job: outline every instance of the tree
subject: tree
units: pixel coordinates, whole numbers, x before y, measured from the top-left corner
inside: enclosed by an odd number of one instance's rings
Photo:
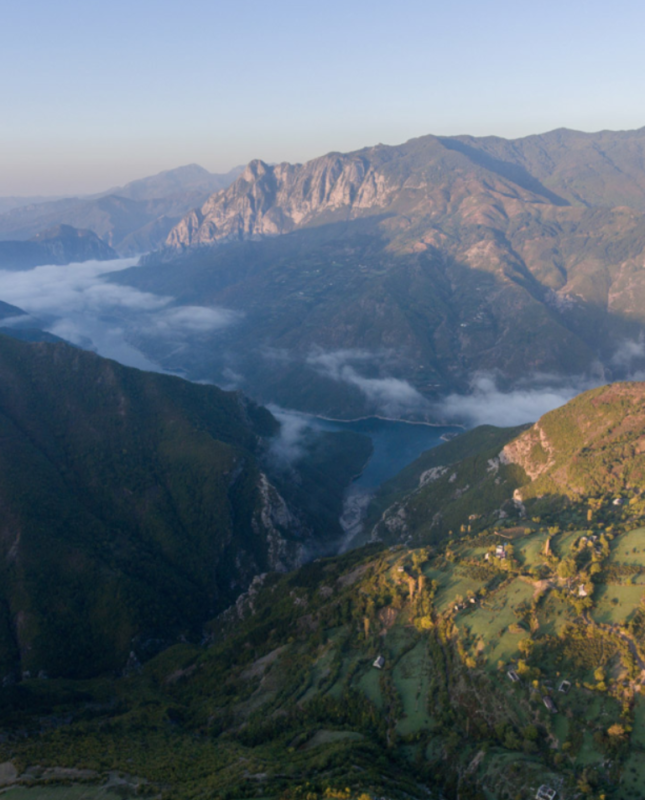
[[[624,726],[618,723],[616,723],[609,727],[607,732],[610,737],[617,742],[625,740],[627,733]]]
[[[563,578],[570,578],[576,575],[576,567],[575,563],[572,559],[568,558],[562,561],[558,566],[558,575]]]

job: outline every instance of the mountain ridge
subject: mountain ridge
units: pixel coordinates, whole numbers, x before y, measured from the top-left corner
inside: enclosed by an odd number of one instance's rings
[[[233,308],[244,315],[233,333],[219,337],[217,345],[200,342],[185,356],[191,376],[219,381],[233,362],[242,388],[263,402],[273,402],[326,416],[388,414],[377,382],[393,381],[411,401],[403,413],[432,420],[432,402],[453,392],[466,393],[484,372],[506,389],[532,382],[537,374],[584,384],[627,378],[645,367],[645,354],[639,343],[645,329],[645,281],[642,266],[645,249],[645,218],[639,193],[645,185],[644,130],[618,136],[561,131],[516,141],[426,136],[396,147],[380,145],[346,154],[330,154],[302,165],[251,163],[231,186],[217,193],[173,229],[164,248],[145,257],[137,268],[120,274],[116,280],[195,303]],[[155,342],[149,351],[164,363],[173,363]],[[608,201],[602,202],[602,186],[608,187]],[[568,173],[581,176],[572,184]]]
[[[369,456],[369,442],[357,434],[324,434],[303,444],[300,461],[287,472],[272,460],[270,446],[281,427],[272,415],[237,393],[224,392],[212,386],[198,386],[174,377],[135,370],[65,344],[29,344],[0,336],[0,574],[0,677],[10,679],[25,672],[81,677],[122,670],[132,650],[142,660],[180,636],[199,639],[204,621],[233,602],[261,572],[291,568],[314,554],[327,551],[342,534],[339,521],[343,490]]]
[[[336,212],[343,207],[350,209],[349,213],[386,204],[388,191],[385,187],[389,178],[391,182],[397,170],[392,168],[392,161],[406,158],[416,164],[421,156],[428,163],[445,161],[447,169],[459,170],[464,162],[448,158],[447,151],[458,153],[470,162],[556,205],[613,206],[626,205],[645,211],[645,129],[621,133],[601,132],[588,134],[561,128],[549,133],[510,140],[499,137],[443,136],[426,135],[396,146],[376,145],[345,154],[333,152],[302,164],[283,163],[272,167],[259,160],[251,161],[225,196],[212,196],[198,212],[192,212],[167,238],[166,247],[179,249],[256,236],[284,233],[310,222],[316,212]],[[602,193],[592,181],[587,196],[568,186],[566,170],[579,172],[583,167],[604,184]],[[616,137],[631,145],[622,158],[622,168],[611,160],[598,146],[607,139],[616,148]],[[624,181],[628,172],[626,191],[620,196],[612,184],[618,173]],[[389,185],[389,192],[409,188],[404,185]],[[567,156],[574,162],[563,171],[562,162]],[[561,147],[563,138],[567,138],[567,148]],[[437,154],[437,145],[445,150]],[[243,207],[235,209],[241,199]]]
[[[90,230],[78,229],[68,225],[58,225],[37,234],[27,241],[0,241],[0,269],[9,270],[28,270],[40,265],[55,264],[63,265],[73,262],[82,262],[90,260],[108,261],[118,258],[117,252]]]
[[[213,191],[227,185],[236,175],[240,168],[235,168],[225,174],[210,173],[199,165],[193,164],[159,173],[94,195],[79,197],[68,197],[27,205],[15,206],[0,214],[0,241],[8,239],[26,240],[48,228],[61,224],[90,229],[123,255],[139,254],[160,245],[174,225],[193,207],[201,204]]]

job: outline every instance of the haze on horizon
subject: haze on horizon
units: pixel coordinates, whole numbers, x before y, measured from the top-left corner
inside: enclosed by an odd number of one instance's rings
[[[455,4],[410,0],[393,6],[383,0],[302,4],[289,0],[232,2],[197,0],[188,8],[172,0],[88,4],[75,0],[29,0],[6,7],[0,37],[0,62],[4,74],[1,143],[0,196],[90,193],[194,161],[217,173],[257,157],[270,161],[303,161],[332,150],[346,151],[381,142],[395,144],[426,133],[521,136],[561,127],[587,130],[636,128],[645,124],[642,108],[644,81],[640,58],[645,7],[634,0],[617,0],[610,9],[601,1],[521,4],[508,0],[461,0]]]

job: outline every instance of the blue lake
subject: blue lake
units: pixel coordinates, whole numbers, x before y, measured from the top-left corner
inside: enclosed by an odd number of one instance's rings
[[[363,473],[354,483],[354,487],[366,490],[373,490],[385,481],[393,477],[425,451],[443,443],[442,437],[450,438],[457,434],[462,433],[464,429],[457,426],[437,426],[376,418],[369,418],[347,422],[340,422],[311,417],[311,426],[328,431],[345,431],[350,430],[370,437],[373,444],[374,452]]]

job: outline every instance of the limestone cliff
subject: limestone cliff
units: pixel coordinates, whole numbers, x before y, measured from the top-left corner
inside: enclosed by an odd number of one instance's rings
[[[252,161],[232,186],[211,196],[203,206],[187,215],[169,234],[166,246],[177,249],[289,232],[310,222],[324,213],[335,219],[355,216],[376,206],[385,207],[398,186],[388,185],[385,177],[376,170],[367,159],[357,155],[343,155],[331,154],[302,165],[282,164],[271,166],[260,160]]]

